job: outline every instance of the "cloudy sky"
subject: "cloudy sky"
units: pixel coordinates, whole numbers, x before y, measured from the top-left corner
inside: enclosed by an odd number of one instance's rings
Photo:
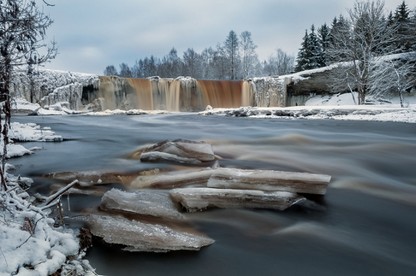
[[[189,47],[199,52],[208,47],[224,42],[230,30],[234,30],[238,34],[244,31],[251,32],[253,40],[258,47],[257,52],[261,60],[267,59],[276,49],[280,48],[289,54],[296,55],[305,31],[313,24],[320,26],[325,22],[330,24],[334,17],[347,12],[353,5],[353,0],[120,0],[116,1],[90,0],[48,0],[55,7],[45,7],[44,11],[54,20],[54,24],[48,29],[49,38],[58,41],[59,54],[55,60],[45,67],[52,69],[101,74],[107,65],[118,65],[123,62],[133,65],[136,60],[152,55],[161,58],[169,52],[172,47],[176,48],[180,57]],[[385,0],[386,10],[394,10],[403,0]],[[416,0],[405,0],[409,7],[416,8]]]

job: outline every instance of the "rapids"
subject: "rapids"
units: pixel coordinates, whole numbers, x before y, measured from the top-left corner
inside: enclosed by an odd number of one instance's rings
[[[16,174],[32,177],[35,181],[32,191],[47,192],[52,181],[45,179],[42,175],[53,172],[90,171],[115,171],[130,172],[157,167],[170,167],[165,164],[146,164],[125,158],[138,147],[168,139],[204,140],[212,144],[216,154],[222,157],[220,166],[250,169],[269,169],[328,174],[332,179],[326,195],[315,202],[294,206],[283,212],[268,210],[213,210],[202,213],[186,214],[198,229],[217,241],[199,252],[180,252],[164,254],[123,252],[116,247],[97,242],[89,251],[87,257],[99,274],[112,275],[313,275],[413,275],[416,270],[416,219],[416,128],[414,124],[379,122],[319,120],[260,119],[225,117],[205,117],[187,113],[169,115],[119,116],[100,117],[92,116],[15,117],[12,121],[31,122],[50,127],[66,140],[61,143],[27,143],[25,147],[39,146],[43,148],[31,156],[10,160],[17,168]],[[92,196],[70,195],[71,216],[88,208],[95,208],[101,200]]]

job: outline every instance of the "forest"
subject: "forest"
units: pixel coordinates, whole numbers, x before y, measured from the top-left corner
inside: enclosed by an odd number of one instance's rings
[[[259,60],[256,50],[257,46],[253,40],[251,32],[245,31],[238,35],[235,31],[231,30],[223,42],[219,43],[214,47],[210,46],[199,53],[190,47],[181,56],[175,48],[171,49],[167,55],[160,57],[151,56],[137,59],[132,66],[124,62],[117,67],[113,65],[107,66],[104,71],[104,75],[113,75],[140,78],[154,76],[173,78],[180,76],[189,76],[199,79],[224,79],[229,80],[268,76],[275,76],[322,67],[338,62],[358,60],[365,55],[371,57],[416,51],[416,8],[411,9],[404,0],[394,11],[386,11],[382,1],[362,2],[357,1],[346,15],[335,16],[331,24],[324,24],[318,27],[311,25],[310,29],[306,29],[296,58],[278,49],[266,60]]]

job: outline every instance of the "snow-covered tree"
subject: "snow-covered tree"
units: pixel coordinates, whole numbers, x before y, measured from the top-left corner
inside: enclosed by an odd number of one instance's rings
[[[189,48],[184,52],[183,57],[183,67],[184,75],[193,77],[194,78],[202,78],[203,74],[203,61],[202,56],[195,51],[191,48]]]
[[[302,41],[301,48],[298,54],[297,62],[296,71],[300,71],[318,68],[324,66],[324,58],[323,54],[322,45],[315,30],[315,26],[312,24],[310,32],[306,31]]]
[[[119,76],[127,78],[131,78],[132,76],[132,71],[128,64],[124,63],[122,63],[118,66],[120,67],[119,74]]]
[[[274,55],[270,56],[267,62],[265,62],[264,67],[264,71],[266,75],[271,76],[275,76],[287,74],[293,72],[295,59],[293,56],[289,55],[282,50],[281,49],[277,49]]]
[[[321,54],[320,65],[319,67],[323,67],[323,66],[327,65],[327,50],[329,46],[330,42],[330,29],[327,24],[323,24],[319,29],[318,27],[317,35],[318,37],[321,50]]]
[[[257,47],[253,41],[251,36],[251,32],[245,31],[241,33],[240,38],[240,45],[242,57],[242,77],[245,78],[252,77],[255,70],[256,66],[258,63],[258,57],[255,50]]]
[[[5,120],[3,126],[0,122],[0,128],[3,138],[2,167],[0,171],[1,182],[3,189],[7,189],[6,179],[4,173],[5,159],[7,151],[8,137],[8,131],[10,124],[10,101],[10,90],[12,73],[16,68],[28,65],[32,73],[34,66],[42,64],[55,57],[56,53],[56,44],[52,42],[49,46],[44,42],[46,35],[46,31],[53,21],[38,7],[36,1],[22,0],[7,0],[5,1],[0,1],[0,101],[2,106],[1,111],[4,115]]]
[[[337,76],[334,76],[334,82],[347,82],[347,85],[358,92],[358,104],[364,104],[365,98],[369,91],[372,70],[372,66],[385,55],[393,53],[398,50],[394,46],[398,38],[394,36],[395,28],[390,26],[385,19],[384,12],[384,3],[379,1],[356,2],[353,8],[349,12],[349,24],[344,24],[335,31],[331,33],[331,42],[328,51],[331,61],[346,61],[350,62],[350,66],[343,65],[344,73],[337,72]]]
[[[399,96],[401,107],[405,107],[405,102],[404,98],[406,93],[416,86],[416,52],[410,52],[397,55],[387,56],[380,60],[372,66],[372,72],[370,75],[370,79],[369,94],[376,98],[382,98],[385,96]]]
[[[299,50],[298,55],[296,61],[296,66],[295,71],[299,72],[300,71],[307,70],[308,68],[309,61],[310,57],[309,36],[308,31],[306,29],[305,34],[302,40],[301,47]]]
[[[105,76],[117,76],[118,74],[118,72],[114,65],[108,65],[105,69],[103,73],[104,73]]]
[[[225,57],[228,63],[228,78],[234,81],[237,77],[240,60],[239,49],[239,42],[237,34],[232,30],[231,30],[228,35],[223,45],[222,49]]]
[[[395,35],[397,38],[396,46],[401,52],[405,52],[412,51],[416,50],[416,21],[411,18],[411,14],[410,10],[404,0],[396,9],[394,15],[389,16],[389,20],[391,25],[395,27],[396,31]]]

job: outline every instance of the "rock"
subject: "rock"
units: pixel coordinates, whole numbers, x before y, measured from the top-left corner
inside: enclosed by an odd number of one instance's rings
[[[292,172],[277,171],[269,170],[245,170],[229,168],[219,168],[214,170],[210,178],[209,178],[207,186],[213,188],[242,189],[250,189],[268,191],[284,191],[298,193],[316,194],[323,195],[326,193],[326,189],[330,181],[331,177],[327,175]]]
[[[188,164],[198,164],[215,161],[217,159],[212,149],[211,145],[205,142],[198,141],[182,140],[176,140],[172,141],[165,141],[161,142],[149,147],[142,149],[132,155],[134,156],[138,156],[142,162],[155,161],[165,161],[181,163]]]
[[[166,225],[149,223],[132,220],[119,216],[97,215],[89,215],[88,222],[92,235],[103,238],[107,243],[127,246],[123,250],[135,252],[164,252],[182,250],[200,250],[200,248],[215,243],[213,240],[200,233],[193,231],[170,227]]]
[[[116,189],[112,189],[104,194],[101,202],[100,209],[107,211],[117,212],[131,214],[148,216],[171,219],[182,220],[186,218],[179,212],[178,212],[176,207],[173,203],[168,192],[164,191],[150,190],[141,190],[133,192],[127,192]]]
[[[287,192],[266,192],[258,190],[217,189],[212,188],[180,188],[176,189],[172,189],[170,193],[174,201],[182,205],[189,212],[204,210],[211,207],[224,208],[262,208],[283,210],[300,201],[304,200],[305,198],[296,194]]]

